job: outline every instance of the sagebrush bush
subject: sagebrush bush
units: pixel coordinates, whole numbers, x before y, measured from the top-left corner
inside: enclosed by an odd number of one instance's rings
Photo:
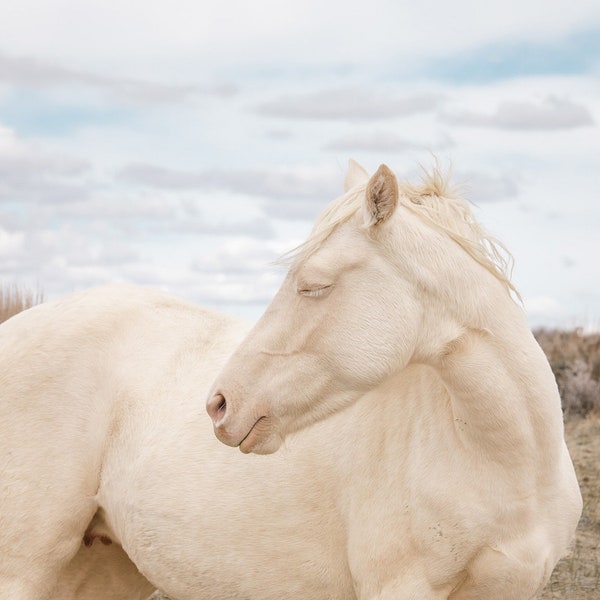
[[[562,400],[563,410],[567,416],[575,415],[586,416],[591,413],[600,414],[600,333],[586,334],[580,329],[569,331],[539,329],[534,332],[537,340],[545,353],[555,376]]]
[[[593,377],[591,366],[579,358],[577,358],[573,364],[568,365],[564,372],[563,381],[562,400],[565,413],[573,413],[585,415],[598,410],[600,397],[600,382]]]

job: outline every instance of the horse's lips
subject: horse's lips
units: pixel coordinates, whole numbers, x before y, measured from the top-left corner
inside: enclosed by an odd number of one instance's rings
[[[262,417],[258,418],[250,430],[246,435],[241,441],[238,446],[241,452],[246,454],[252,452],[253,447],[256,445],[257,441],[258,431],[259,427],[256,427],[267,417]]]

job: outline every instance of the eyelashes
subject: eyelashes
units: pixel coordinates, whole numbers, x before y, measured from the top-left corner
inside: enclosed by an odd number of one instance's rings
[[[319,297],[324,295],[330,291],[333,286],[331,285],[317,285],[315,286],[304,286],[299,288],[298,291],[299,294],[306,297]]]

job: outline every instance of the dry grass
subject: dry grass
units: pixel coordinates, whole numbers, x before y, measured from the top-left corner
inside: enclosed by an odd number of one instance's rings
[[[539,600],[598,600],[600,596],[600,418],[596,416],[588,416],[587,418],[573,417],[566,422],[565,430],[567,442],[574,462],[583,498],[583,513],[577,530],[574,544],[570,554],[561,560],[553,573],[550,581]]]
[[[8,319],[14,315],[43,301],[43,294],[39,291],[33,292],[14,286],[0,286],[0,323]]]

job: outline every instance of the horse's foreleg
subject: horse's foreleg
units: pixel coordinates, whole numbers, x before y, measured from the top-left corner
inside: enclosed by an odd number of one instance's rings
[[[54,590],[59,581],[61,575],[77,554],[81,546],[86,527],[96,507],[90,502],[87,511],[83,505],[66,513],[55,508],[53,500],[49,500],[55,511],[51,515],[49,510],[38,512],[21,507],[20,511],[8,511],[0,516],[0,600],[48,600],[54,597]],[[6,510],[6,503],[2,503],[2,510]]]
[[[38,492],[37,497],[26,498],[19,495],[4,494],[0,503],[0,598],[14,600],[44,600],[50,596],[60,573],[76,554],[81,544],[83,534],[96,509],[95,502],[91,499],[81,499],[77,502],[70,503]]]

